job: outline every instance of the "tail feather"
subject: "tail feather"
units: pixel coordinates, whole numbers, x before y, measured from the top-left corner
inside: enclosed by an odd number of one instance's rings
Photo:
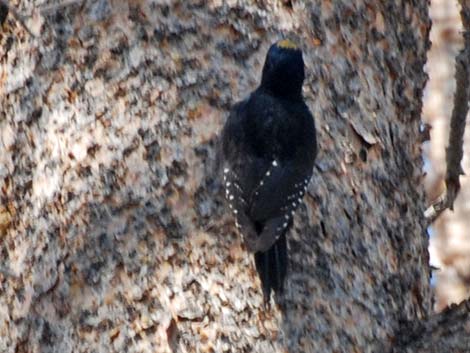
[[[256,267],[259,274],[263,289],[264,296],[266,300],[269,300],[270,294],[272,289],[277,294],[282,294],[284,283],[287,272],[287,266],[288,260],[286,234],[284,233],[279,238],[266,252],[258,252],[254,254]]]

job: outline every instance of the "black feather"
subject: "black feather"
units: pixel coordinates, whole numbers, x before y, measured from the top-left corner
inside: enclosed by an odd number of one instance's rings
[[[287,263],[288,261],[286,236],[284,232],[279,238],[266,252],[255,252],[255,264],[260,277],[263,289],[264,298],[268,298],[272,289],[276,293],[282,293],[284,285],[284,281],[287,273]]]
[[[237,218],[237,225],[243,235],[248,249],[255,253],[256,266],[260,276],[265,296],[269,297],[271,290],[278,292],[282,290],[287,271],[287,247],[286,234],[292,222],[292,217],[304,194],[311,176],[316,153],[316,134],[313,118],[301,95],[302,84],[304,79],[304,67],[301,50],[288,48],[274,44],[268,52],[260,85],[248,98],[234,106],[222,131],[221,143],[224,173],[224,184],[229,205]]]

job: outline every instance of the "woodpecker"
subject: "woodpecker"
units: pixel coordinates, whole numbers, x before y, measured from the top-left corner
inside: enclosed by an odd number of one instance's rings
[[[244,238],[244,242],[248,250],[254,253],[256,267],[259,274],[265,299],[269,300],[272,291],[277,294],[282,293],[287,270],[288,257],[286,235],[292,224],[293,215],[301,202],[309,184],[317,151],[316,132],[313,117],[304,101],[302,94],[302,87],[305,76],[302,52],[292,40],[284,39],[273,44],[267,54],[262,73],[261,83],[246,99],[234,105],[222,130],[221,137],[221,152],[225,195],[230,209],[234,214],[237,227]]]

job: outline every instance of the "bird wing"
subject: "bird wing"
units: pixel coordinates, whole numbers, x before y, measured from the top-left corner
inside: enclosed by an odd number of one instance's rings
[[[282,116],[272,120],[278,124],[275,129],[270,129],[277,135],[271,140],[276,142],[279,155],[274,151],[272,159],[268,159],[262,175],[258,180],[258,184],[254,189],[250,198],[248,216],[254,222],[263,223],[264,227],[256,242],[255,248],[259,251],[267,251],[287,229],[292,222],[293,215],[300,204],[306,191],[312,175],[314,162],[316,155],[316,139],[313,119],[307,107],[300,106],[300,110],[293,113],[300,115],[289,121],[286,112],[281,112]]]
[[[261,179],[259,187],[255,190],[251,199],[249,214],[250,218],[256,221],[261,221],[281,217],[285,219],[281,224],[287,224],[301,202],[306,190],[312,174],[312,166],[308,166],[300,165],[294,161],[281,161],[273,160],[270,166],[265,173],[264,177]]]
[[[244,121],[255,121],[247,116],[246,101],[236,105],[230,114],[222,132],[222,147],[225,194],[231,208],[237,220],[237,226],[244,236],[248,249],[255,251],[266,251],[288,227],[291,222],[294,212],[299,205],[305,192],[312,173],[313,163],[315,156],[315,138],[313,125],[307,126],[313,130],[313,138],[308,134],[301,134],[301,140],[289,140],[284,143],[292,145],[294,153],[288,158],[277,158],[275,154],[279,139],[269,136],[288,136],[283,132],[278,134],[279,126],[271,126],[272,122],[282,120],[270,115],[278,113],[276,109],[269,109],[269,115],[264,108],[264,119],[259,119],[261,126],[246,128]],[[273,140],[272,158],[252,152],[253,145],[247,145],[247,140],[259,147],[268,140]],[[267,137],[258,140],[246,135],[256,131],[263,137]]]
[[[244,132],[240,123],[243,118],[245,101],[235,105],[228,118],[221,135],[221,148],[225,196],[234,215],[237,221],[236,225],[244,236],[248,249],[254,251],[254,247],[258,236],[255,225],[249,217],[247,213],[249,209],[249,200],[251,196],[255,178],[257,177],[250,174],[257,169],[253,166],[258,162],[244,152],[244,146],[239,142],[243,140]]]

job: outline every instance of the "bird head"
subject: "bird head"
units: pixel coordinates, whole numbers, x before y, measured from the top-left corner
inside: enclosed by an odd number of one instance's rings
[[[305,75],[304,70],[304,64],[301,50],[292,40],[284,39],[273,44],[268,51],[263,69],[261,86],[271,92],[275,95],[283,97],[300,97],[303,83]]]

